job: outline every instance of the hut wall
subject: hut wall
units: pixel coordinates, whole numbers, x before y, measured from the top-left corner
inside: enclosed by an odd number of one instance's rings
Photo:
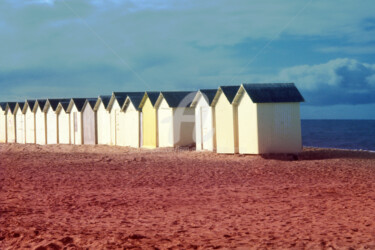
[[[98,140],[98,144],[107,145],[109,145],[111,140],[111,131],[110,120],[110,116],[109,112],[105,109],[104,104],[101,102],[98,108],[97,113],[97,126],[98,132],[97,130]]]
[[[70,113],[71,119],[71,125],[70,129],[71,133],[71,143],[77,145],[81,145],[82,143],[82,121],[81,112],[78,112],[78,111],[75,105],[74,105]]]
[[[35,143],[35,115],[30,108],[31,107],[27,107],[27,109],[25,115],[26,127],[25,125],[26,131],[26,143]]]
[[[158,143],[159,147],[173,147],[174,145],[174,137],[173,128],[174,130],[173,121],[173,109],[169,107],[169,106],[164,98],[163,98],[160,104],[157,109],[158,124],[157,129],[158,127]]]
[[[140,113],[134,106],[131,102],[128,106],[124,111],[124,115],[125,129],[124,128],[125,134],[125,146],[133,147],[137,148],[140,147]]]
[[[82,112],[82,116],[83,120],[82,119],[83,135],[83,143],[92,145],[96,144],[96,121],[95,112],[88,103],[85,107]]]
[[[46,113],[46,117],[47,125],[46,130],[47,128],[47,144],[57,144],[57,138],[58,134],[57,127],[57,116],[55,112],[51,107],[49,107]]]
[[[7,141],[7,126],[5,111],[0,108],[0,143],[6,143]]]
[[[21,144],[25,144],[25,117],[21,110],[19,108],[16,113],[16,142]]]
[[[39,107],[38,107],[35,113],[36,139],[36,143],[39,144],[43,145],[46,144],[46,120],[45,113],[39,109],[41,108]]]
[[[58,143],[61,144],[70,144],[70,117],[69,113],[67,113],[62,109],[58,115]]]
[[[153,148],[157,147],[157,113],[148,97],[142,109],[142,123],[143,121],[142,130],[143,142],[142,147],[149,148]]]
[[[194,108],[186,107],[179,107],[173,109],[173,134],[174,146],[184,146],[191,145],[195,143],[195,110]]]

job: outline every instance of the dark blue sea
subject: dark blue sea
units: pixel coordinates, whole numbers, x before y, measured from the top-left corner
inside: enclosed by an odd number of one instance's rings
[[[301,120],[303,146],[331,148],[348,149],[360,149],[364,150],[375,151],[375,120]]]

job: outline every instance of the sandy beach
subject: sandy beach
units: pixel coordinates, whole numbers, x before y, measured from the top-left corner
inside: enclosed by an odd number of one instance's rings
[[[305,149],[297,161],[287,156],[265,156],[220,155],[213,153],[167,149],[161,150],[145,150],[106,146],[38,145],[12,145],[0,144],[0,249],[131,249],[205,249],[236,248],[240,249],[259,248],[326,249],[375,248],[375,153],[327,149]]]

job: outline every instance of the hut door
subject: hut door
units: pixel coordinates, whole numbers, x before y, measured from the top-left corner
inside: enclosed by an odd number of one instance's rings
[[[73,124],[74,128],[73,139],[75,145],[76,143],[76,134],[78,131],[77,116],[77,112],[73,112]]]
[[[139,147],[142,147],[143,145],[143,113],[141,112],[139,112],[139,134],[140,132],[139,139]]]
[[[120,110],[115,110],[115,145],[118,145],[118,140],[119,142],[118,138],[120,135]]]
[[[201,122],[202,132],[201,137],[202,145],[202,149],[209,149],[208,146],[209,141],[210,137],[210,133],[212,133],[211,128],[209,122],[209,115],[210,115],[208,107],[202,107],[201,110]]]

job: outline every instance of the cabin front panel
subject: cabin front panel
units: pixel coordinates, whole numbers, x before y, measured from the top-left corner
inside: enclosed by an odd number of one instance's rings
[[[83,143],[86,144],[95,145],[96,143],[96,126],[95,113],[91,106],[87,104],[85,108],[82,113],[83,121],[82,120],[83,128]]]
[[[212,109],[209,105],[207,101],[201,96],[200,96],[195,109],[195,120],[196,150],[198,151],[202,150],[206,150],[213,151],[214,149],[214,137],[213,114]]]
[[[7,128],[6,123],[7,125],[5,111],[3,111],[0,107],[0,143],[6,143],[7,139]]]
[[[300,103],[263,103],[257,105],[258,121],[259,145],[259,153],[299,153],[302,149],[301,129],[300,116]]]
[[[174,137],[173,135],[174,141],[174,146],[189,146],[195,143],[195,110],[194,108],[186,107],[179,107],[173,109],[173,129]]]
[[[158,143],[159,147],[172,147],[174,146],[173,129],[173,109],[169,107],[169,106],[165,100],[163,98],[157,110],[158,124]]]
[[[16,141],[15,121],[15,116],[9,111],[8,110],[7,117],[7,142],[10,143],[15,143]]]
[[[98,127],[97,125],[98,133],[98,144],[105,145],[109,145],[111,140],[110,138],[111,138],[110,116],[109,112],[105,109],[104,104],[101,102],[98,108],[97,113],[97,121]]]
[[[30,108],[31,107],[28,107],[25,114],[26,128],[26,143],[35,143],[35,115]]]
[[[35,113],[35,117],[36,135],[36,143],[42,145],[46,144],[46,120],[45,113],[40,110],[40,107],[38,107]]]
[[[234,124],[235,124],[234,110],[233,106],[229,102],[225,95],[221,93],[216,104],[215,109],[216,138],[217,148],[217,153],[221,153],[232,154],[238,152],[236,148],[235,137],[235,128]]]
[[[142,147],[149,148],[153,148],[157,147],[157,115],[156,110],[152,105],[152,104],[148,97],[142,109],[142,118],[143,126],[142,124],[143,134],[142,132],[143,139],[143,143]]]
[[[121,109],[117,101],[118,100],[115,100],[112,107],[110,111],[110,121],[111,127],[110,131],[111,137],[111,145],[117,145],[117,135],[119,134],[120,126],[120,113]]]
[[[57,144],[57,116],[55,112],[51,107],[49,107],[46,113],[47,127],[47,144]]]
[[[124,111],[124,116],[125,130],[124,128],[125,136],[124,134],[125,140],[125,146],[133,147],[136,148],[140,147],[140,112],[136,109],[132,103],[130,103],[126,109]]]
[[[18,108],[16,115],[16,142],[21,144],[25,144],[25,117],[23,113]]]
[[[259,154],[258,143],[258,126],[257,109],[257,105],[252,102],[250,98],[247,94],[243,94],[239,101],[238,108],[238,122],[239,144],[239,154]]]
[[[77,145],[81,145],[82,143],[82,125],[81,112],[78,112],[78,111],[75,105],[74,105],[70,113],[71,117],[71,143]]]
[[[70,115],[63,110],[62,109],[58,115],[58,136],[59,144],[70,144]]]

